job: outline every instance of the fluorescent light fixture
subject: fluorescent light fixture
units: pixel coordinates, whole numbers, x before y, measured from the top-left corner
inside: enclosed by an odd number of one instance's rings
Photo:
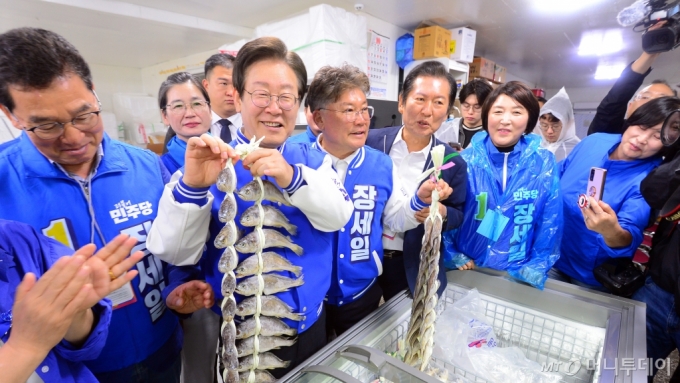
[[[600,56],[609,55],[623,50],[624,46],[621,29],[611,29],[607,30],[594,30],[584,32],[582,36],[578,51],[578,55],[583,56]]]
[[[555,13],[574,12],[595,4],[604,0],[533,0],[534,8],[539,11],[549,13]]]
[[[613,64],[605,64],[603,63],[598,65],[594,78],[597,80],[606,80],[615,79],[619,78],[622,72],[625,68],[626,64],[621,63]]]
[[[86,9],[101,12],[136,18],[174,25],[198,29],[230,35],[250,38],[254,36],[254,30],[250,28],[229,24],[213,20],[196,17],[164,10],[142,6],[120,1],[106,0],[42,0],[42,1]]]

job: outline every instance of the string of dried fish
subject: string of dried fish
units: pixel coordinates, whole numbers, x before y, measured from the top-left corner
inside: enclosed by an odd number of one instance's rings
[[[287,367],[291,362],[281,360],[268,351],[293,345],[297,340],[281,336],[295,336],[298,332],[276,317],[302,321],[302,316],[293,312],[292,308],[272,294],[284,291],[302,284],[301,268],[292,264],[284,257],[273,252],[262,252],[267,247],[285,247],[300,255],[304,252],[301,247],[294,244],[290,238],[273,229],[263,229],[264,226],[280,227],[295,235],[298,228],[289,222],[283,213],[273,206],[261,205],[264,199],[290,206],[283,194],[274,184],[259,177],[255,178],[236,192],[242,201],[254,201],[253,205],[241,214],[239,221],[244,227],[254,227],[253,231],[238,241],[234,247],[239,253],[255,253],[236,266],[236,276],[244,279],[234,286],[236,293],[249,297],[243,300],[235,309],[238,316],[252,315],[252,317],[240,323],[236,330],[235,338],[239,340],[235,350],[239,358],[240,383],[247,383],[275,381],[272,375],[263,370]],[[253,138],[249,144],[237,145],[236,150],[243,158],[258,147],[259,142]],[[287,271],[301,277],[294,279],[277,274],[265,274],[273,271]],[[223,215],[230,218],[231,210],[225,205]],[[228,231],[223,237],[230,237]]]
[[[436,189],[432,194],[432,203],[430,207],[430,213],[424,223],[424,233],[420,255],[420,263],[416,283],[409,327],[406,337],[407,350],[404,359],[406,363],[423,371],[427,371],[432,351],[434,339],[434,327],[436,319],[437,291],[439,287],[438,279],[441,235],[443,220],[439,212],[439,197]],[[434,165],[434,169],[427,173],[434,173],[433,178],[438,180],[441,167],[444,161],[444,148],[441,144],[432,150],[432,158]]]
[[[233,294],[236,287],[236,277],[233,270],[238,266],[238,256],[233,246],[237,238],[236,226],[234,220],[237,213],[237,204],[233,193],[237,183],[235,170],[231,161],[227,161],[225,166],[218,176],[216,187],[226,193],[218,214],[218,219],[226,224],[216,238],[215,243],[216,248],[225,248],[218,262],[218,270],[224,274],[221,286],[221,292],[224,298],[221,303],[221,308],[223,319],[223,323],[221,327],[222,347],[219,359],[224,366],[222,376],[224,383],[239,383],[241,379],[238,369],[239,365],[238,354],[236,343],[236,327],[234,321],[234,317],[236,313],[236,302]]]

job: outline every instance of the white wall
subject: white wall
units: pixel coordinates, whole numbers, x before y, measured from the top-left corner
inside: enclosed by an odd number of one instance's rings
[[[142,84],[142,72],[140,68],[135,68],[114,66],[91,64],[90,66],[92,73],[94,86],[98,96],[102,104],[102,110],[109,112],[113,112],[113,94],[118,92],[135,93],[139,93],[143,91]]]
[[[513,81],[519,81],[523,83],[531,88],[536,88],[536,83],[531,81],[526,80],[520,77],[514,75],[510,73],[507,73],[506,78],[506,82]]]
[[[565,88],[568,95],[575,109],[586,110],[592,110],[596,109],[600,102],[606,95],[611,87],[610,85],[608,86],[581,88],[573,88],[566,86]],[[546,93],[546,98],[548,99],[555,95],[560,89],[545,89]]]
[[[215,49],[185,57],[172,60],[149,67],[141,69],[141,91],[153,97],[157,97],[159,88],[161,84],[170,74],[178,72],[185,71],[192,73],[203,73],[205,61],[212,55],[218,52],[217,46]]]

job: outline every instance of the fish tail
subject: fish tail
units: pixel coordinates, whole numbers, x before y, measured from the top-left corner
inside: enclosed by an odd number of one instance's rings
[[[297,226],[292,224],[287,224],[287,225],[283,227],[292,235],[297,235]]]
[[[302,247],[293,243],[292,242],[289,248],[293,251],[293,252],[299,256],[303,255],[304,251]]]
[[[298,266],[292,266],[289,271],[293,273],[296,277],[299,277],[301,275],[302,271],[302,267]]]
[[[291,362],[290,361],[286,361],[282,363],[282,368],[288,368]]]
[[[291,319],[289,320],[300,321],[303,319],[303,316],[299,314],[295,313],[291,313],[287,315],[286,314],[286,318]]]

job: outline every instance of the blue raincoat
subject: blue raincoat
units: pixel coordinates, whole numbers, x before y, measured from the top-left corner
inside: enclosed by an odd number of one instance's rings
[[[486,132],[481,132],[473,137],[471,147],[461,153],[468,166],[468,181],[463,223],[459,229],[445,234],[444,256],[448,267],[457,268],[473,259],[477,266],[507,271],[513,277],[542,289],[545,281],[547,272],[559,258],[559,249],[562,232],[563,211],[559,185],[558,170],[553,153],[540,147],[541,137],[530,135],[522,136],[511,153],[501,153],[495,148]]]

